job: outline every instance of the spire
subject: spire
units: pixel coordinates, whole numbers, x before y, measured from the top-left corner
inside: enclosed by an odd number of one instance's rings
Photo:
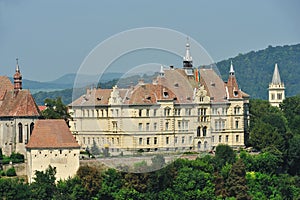
[[[186,50],[186,55],[185,53],[184,61],[192,62],[192,58],[190,54],[190,50],[189,37],[187,37]]]
[[[16,72],[20,72],[19,68],[18,59],[17,57],[16,59]]]
[[[233,66],[232,60],[231,59],[230,72],[229,71],[230,75],[234,75],[235,72]]]
[[[281,83],[280,75],[279,72],[277,63],[276,62],[275,67],[272,80],[272,84],[276,85],[280,85]]]

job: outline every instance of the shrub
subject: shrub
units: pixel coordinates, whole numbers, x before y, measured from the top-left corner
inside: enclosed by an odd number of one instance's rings
[[[16,172],[14,167],[11,167],[13,168],[9,168],[6,172],[6,175],[10,177],[12,176],[16,176]]]
[[[24,162],[24,155],[19,153],[15,153],[13,152],[10,157],[10,159],[11,159],[13,163],[20,163]]]

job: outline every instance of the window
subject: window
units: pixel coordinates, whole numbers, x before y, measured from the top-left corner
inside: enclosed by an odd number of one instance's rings
[[[175,109],[175,114],[176,116],[180,116],[180,111],[182,111],[178,108]]]
[[[114,144],[114,138],[112,138],[112,144]]]
[[[174,143],[177,144],[178,142],[178,138],[176,136],[174,139]]]
[[[236,129],[240,128],[239,127],[239,122],[240,121],[236,120],[235,125]]]
[[[169,122],[166,122],[165,125],[165,130],[168,130],[169,128]]]
[[[154,144],[157,144],[157,137],[154,137]]]
[[[236,135],[236,142],[239,142],[239,135]]]
[[[142,144],[143,139],[141,138],[139,138],[139,145],[143,145]]]
[[[170,110],[172,109],[168,108],[165,108],[164,111],[164,116],[169,116],[170,114]]]
[[[154,109],[153,112],[153,116],[156,116],[157,112],[157,109]]]
[[[222,142],[222,136],[220,134],[219,138],[219,142]]]
[[[226,134],[225,141],[228,142],[228,140],[229,136],[227,135]]]
[[[193,140],[193,136],[190,136],[189,139],[189,143],[191,144]]]
[[[183,136],[182,136],[182,143],[183,145],[185,141],[185,137]]]
[[[88,136],[88,144],[90,144],[90,138]]]
[[[157,124],[156,121],[153,125],[153,128],[155,132],[157,129]]]
[[[33,121],[30,125],[30,135],[31,135],[34,128],[34,124]]]
[[[240,107],[235,107],[234,110],[234,114],[240,114]]]
[[[282,99],[282,94],[280,93],[277,94],[277,99],[280,100]]]
[[[274,100],[275,98],[275,94],[273,92],[271,95],[271,100]]]
[[[201,131],[201,127],[199,125],[197,128],[197,137],[200,137]]]
[[[214,143],[214,136],[212,136],[212,143]]]
[[[169,137],[166,137],[166,144],[169,144]]]
[[[85,137],[83,137],[83,142],[85,145],[86,142]]]
[[[113,133],[117,133],[117,130],[118,126],[116,121],[114,121],[112,122],[113,126]]]
[[[146,123],[146,131],[149,131],[150,129],[150,123]]]
[[[119,144],[119,138],[117,138],[117,144]]]
[[[207,149],[207,141],[205,141],[204,144],[204,149]]]
[[[19,143],[23,143],[23,128],[22,123],[19,123],[18,125],[19,139]]]
[[[201,142],[199,141],[197,145],[198,149],[202,148],[201,147]]]
[[[139,113],[138,114],[140,118],[142,115],[142,109],[139,109]]]
[[[146,116],[149,117],[150,110],[148,108],[146,111]]]
[[[178,130],[181,130],[181,121],[178,121]]]
[[[147,145],[151,144],[150,143],[150,138],[148,136],[147,141]]]
[[[139,131],[142,131],[143,127],[143,124],[141,123],[138,124]]]
[[[186,108],[185,111],[185,113],[187,116],[191,115],[191,109],[190,108]]]
[[[202,130],[203,132],[203,137],[206,137],[207,131],[207,127],[206,126],[202,128],[204,129]]]

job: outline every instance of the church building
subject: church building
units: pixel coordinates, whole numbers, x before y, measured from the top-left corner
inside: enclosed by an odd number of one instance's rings
[[[25,146],[29,140],[34,127],[35,122],[40,116],[40,112],[29,90],[22,90],[22,77],[18,63],[17,59],[16,70],[14,77],[14,84],[12,84],[9,78],[5,76],[0,76],[0,147],[4,155],[9,155],[13,152],[17,152],[21,153],[25,155]]]
[[[183,68],[167,67],[162,67],[156,79],[151,83],[145,83],[141,80],[137,85],[129,88],[118,88],[117,84],[113,89],[104,89],[98,88],[88,89],[86,94],[73,101],[69,106],[73,121],[70,122],[70,129],[82,148],[98,147],[103,152],[107,150],[112,154],[123,153],[145,152],[210,151],[219,144],[227,144],[234,148],[244,147],[244,135],[248,128],[249,114],[249,95],[240,90],[236,78],[233,63],[229,67],[228,79],[225,83],[218,74],[210,67],[194,68],[189,43],[186,43],[186,53],[183,59]]]

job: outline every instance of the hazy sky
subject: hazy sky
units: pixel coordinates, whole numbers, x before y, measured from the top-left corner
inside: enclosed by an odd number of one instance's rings
[[[237,0],[220,1],[212,0],[201,1],[197,0],[193,1],[119,0],[100,1],[66,0],[53,0],[49,1],[31,0],[24,1],[18,0],[0,0],[0,75],[13,76],[15,68],[15,58],[18,57],[23,78],[32,80],[47,81],[55,79],[67,73],[76,73],[84,59],[93,48],[109,37],[125,30],[142,27],[162,27],[172,29],[188,35],[202,45],[208,52],[215,62],[235,56],[239,53],[245,53],[252,50],[259,50],[265,48],[269,45],[273,46],[300,43],[300,1],[258,0],[245,1]]]

